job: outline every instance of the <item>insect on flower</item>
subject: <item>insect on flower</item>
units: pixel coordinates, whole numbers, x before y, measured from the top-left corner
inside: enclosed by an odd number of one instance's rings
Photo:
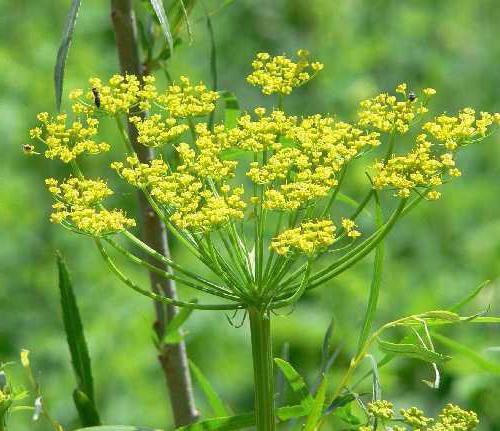
[[[417,97],[414,91],[410,91],[408,94],[408,100],[411,102],[413,102]]]
[[[93,86],[92,91],[94,98],[94,103],[97,108],[100,108],[101,104],[101,101],[99,91],[98,92],[97,88],[94,87]]]

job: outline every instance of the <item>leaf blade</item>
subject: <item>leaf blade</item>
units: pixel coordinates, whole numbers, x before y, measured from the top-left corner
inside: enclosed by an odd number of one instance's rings
[[[312,408],[308,416],[304,427],[304,431],[315,431],[320,421],[326,396],[327,382],[326,376],[324,376],[314,400]]]
[[[300,403],[307,412],[312,408],[314,401],[306,384],[302,377],[294,368],[290,363],[280,358],[275,358],[274,361],[286,379],[293,391],[300,399]]]
[[[377,339],[379,347],[384,353],[388,353],[415,358],[431,363],[442,363],[452,359],[449,356],[438,353],[415,344],[399,343],[392,343],[379,338]]]
[[[189,360],[189,364],[194,376],[197,381],[209,404],[212,410],[216,416],[224,417],[228,417],[229,413],[226,408],[223,402],[214,389],[208,380],[198,367],[194,363],[193,361]]]
[[[60,111],[61,105],[63,86],[65,66],[69,51],[81,3],[81,0],[73,0],[67,16],[62,38],[61,43],[58,49],[54,71],[55,98],[57,111]]]
[[[171,32],[169,22],[165,10],[162,0],[150,0],[151,5],[160,23],[163,33],[165,37],[171,53],[173,53],[174,44],[173,39]]]
[[[91,409],[86,405],[75,403],[81,419],[82,425],[87,426],[99,425],[100,421],[95,404],[93,379],[91,367],[91,362],[79,310],[74,293],[71,280],[67,266],[61,254],[57,252],[57,262],[59,278],[59,288],[63,322],[74,372],[77,379],[77,386],[79,391],[81,391],[92,405],[94,409]],[[79,401],[84,399],[82,397],[78,397]]]

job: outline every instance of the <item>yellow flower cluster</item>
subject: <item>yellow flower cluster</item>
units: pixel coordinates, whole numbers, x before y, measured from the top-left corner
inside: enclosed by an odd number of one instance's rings
[[[295,62],[283,55],[273,57],[266,53],[258,53],[255,59],[252,63],[253,72],[247,77],[247,81],[252,85],[261,87],[263,94],[268,95],[275,93],[283,95],[287,95],[291,93],[293,89],[302,85],[314,77],[316,73],[323,69],[323,64],[309,61],[309,54],[305,49],[297,51],[298,60]]]
[[[480,422],[476,413],[472,411],[466,411],[457,406],[449,403],[441,412],[438,418],[439,422],[438,422],[428,430],[431,431],[471,431],[475,429]]]
[[[107,210],[99,208],[102,201],[113,193],[109,188],[104,181],[99,180],[79,179],[73,177],[64,182],[60,183],[55,178],[50,178],[45,181],[49,191],[57,201],[53,206],[54,211],[51,216],[51,221],[54,223],[68,225],[93,236],[100,236],[121,231],[129,227],[135,226],[135,221],[129,218],[120,210]]]
[[[179,118],[202,116],[212,112],[215,108],[215,102],[219,97],[217,92],[208,90],[206,86],[201,82],[194,86],[187,77],[181,75],[179,84],[175,83],[169,86],[165,93],[159,95],[156,100],[159,105],[168,111],[171,117],[181,117]]]
[[[401,409],[400,412],[403,418],[405,423],[411,426],[419,429],[423,428],[424,429],[434,422],[432,418],[428,418],[425,416],[423,411],[415,407],[411,407],[407,409]]]
[[[357,225],[353,220],[345,218],[344,219],[343,217],[341,222],[342,226],[345,230],[348,237],[355,239],[361,236],[361,232],[360,232],[356,229]]]
[[[250,168],[247,174],[254,183],[274,186],[265,191],[263,206],[268,209],[289,210],[295,210],[312,199],[325,197],[337,183],[336,176],[345,164],[358,154],[366,146],[378,146],[380,143],[377,132],[365,132],[347,123],[334,121],[332,118],[315,115],[298,121],[294,119],[286,122],[287,126],[282,131],[284,139],[291,145],[285,145],[278,143],[273,143],[274,152],[264,165],[260,165],[256,162],[250,164]]]
[[[406,198],[410,196],[411,190],[417,187],[433,187],[441,185],[443,181],[442,177],[445,164],[437,158],[431,152],[432,144],[425,139],[425,135],[420,135],[417,139],[418,142],[416,148],[412,149],[407,155],[391,157],[386,163],[382,162],[376,162],[374,166],[375,171],[375,175],[373,179],[373,185],[374,189],[382,189],[387,187],[396,189],[396,196]],[[446,163],[454,163],[450,155],[447,154]],[[429,197],[437,199],[440,196],[434,194]],[[451,174],[456,172],[450,170]]]
[[[461,171],[456,167],[454,152],[460,148],[473,142],[478,142],[486,136],[490,127],[494,124],[500,122],[500,115],[482,112],[478,118],[475,111],[470,108],[466,108],[458,113],[456,117],[441,115],[423,125],[422,130],[428,133],[420,133],[416,139],[416,146],[407,155],[391,157],[387,162],[377,162],[374,166],[376,174],[373,180],[374,189],[381,189],[387,187],[396,189],[396,195],[400,197],[408,197],[412,189],[419,187],[433,188],[442,184],[445,172],[451,177],[457,177],[461,175]],[[427,195],[428,199],[435,200],[442,196],[437,190],[431,190]]]
[[[90,89],[86,92],[80,89],[75,90],[70,93],[70,99],[77,101],[72,105],[73,113],[78,114],[92,115],[98,110],[103,113],[113,116],[120,114],[128,114],[133,107],[137,107],[141,110],[146,110],[150,108],[151,102],[156,96],[156,89],[154,85],[155,78],[151,76],[145,76],[142,83],[135,75],[117,75],[112,76],[109,80],[108,84],[104,84],[99,78],[91,78],[89,81]]]
[[[437,117],[432,121],[428,122],[423,125],[422,129],[428,133],[448,150],[454,150],[475,140],[483,138],[487,135],[489,126],[500,123],[500,113],[495,113],[481,112],[478,118],[476,112],[470,108],[465,108],[459,112],[456,117],[445,115],[444,114]]]
[[[393,408],[393,404],[391,402],[384,400],[375,400],[377,401],[370,402],[367,407],[367,410],[369,414],[380,419],[388,420],[392,418],[394,414]]]
[[[427,97],[421,103],[415,98],[406,96],[406,84],[401,84],[396,88],[396,92],[404,95],[405,99],[400,100],[395,96],[384,93],[380,94],[373,98],[360,102],[360,109],[357,114],[359,118],[358,123],[361,127],[371,127],[385,133],[396,131],[402,135],[408,132],[411,124],[418,115],[428,112],[426,107]],[[430,95],[432,89],[425,89],[424,94]]]
[[[176,118],[168,118],[163,120],[161,115],[155,114],[143,119],[138,116],[131,117],[130,120],[136,127],[138,131],[138,142],[143,145],[151,147],[160,147],[170,142],[178,137],[187,130],[189,129],[189,126],[185,124],[178,124]]]
[[[98,132],[99,121],[94,118],[88,118],[84,121],[73,121],[68,128],[67,123],[67,114],[59,114],[54,118],[50,117],[48,113],[44,112],[37,115],[38,120],[42,123],[41,127],[37,127],[30,130],[30,138],[42,141],[47,147],[44,154],[47,158],[53,159],[57,158],[66,163],[71,161],[81,154],[98,154],[110,150],[110,145],[104,142],[98,143],[93,138]]]
[[[122,162],[113,162],[112,167],[128,182],[137,187],[146,188],[154,199],[160,204],[165,206],[170,214],[170,220],[179,228],[202,232],[208,232],[221,226],[233,219],[243,219],[246,205],[242,198],[244,191],[243,187],[231,188],[225,181],[220,187],[220,193],[215,190],[214,185],[207,181],[208,159],[203,155],[195,156],[194,151],[186,144],[180,144],[177,148],[183,162],[175,171],[171,172],[163,161],[157,159],[148,164],[140,163],[134,156],[127,159],[129,167],[125,167]],[[220,173],[213,171],[213,177],[218,177]],[[227,163],[219,160],[213,163]],[[225,176],[220,178],[227,178],[228,172]]]
[[[442,410],[436,419],[426,417],[423,411],[415,407],[411,407],[407,409],[400,409],[400,413],[402,417],[399,421],[411,427],[416,431],[473,431],[479,423],[477,415],[472,411],[466,411],[457,406],[452,404],[448,404]],[[393,408],[393,404],[384,400],[378,400],[368,404],[367,410],[370,415],[383,421],[388,421],[395,420]],[[404,431],[407,428],[400,426],[396,426],[391,429]],[[373,427],[359,427],[359,431],[371,430]]]
[[[323,219],[321,220],[310,220],[302,222],[298,227],[286,230],[277,235],[271,242],[271,249],[281,255],[285,255],[292,251],[305,254],[310,256],[321,250],[331,245],[335,239],[335,232],[336,228],[331,219]]]

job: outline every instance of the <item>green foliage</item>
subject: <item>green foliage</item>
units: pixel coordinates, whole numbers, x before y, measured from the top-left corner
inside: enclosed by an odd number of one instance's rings
[[[66,24],[63,33],[62,39],[57,53],[57,57],[54,72],[55,94],[57,110],[60,110],[61,104],[65,67],[68,54],[73,35],[78,14],[80,8],[81,0],[72,0],[71,6],[66,20]]]
[[[190,367],[194,376],[207,400],[213,412],[216,416],[225,417],[229,416],[229,413],[225,407],[224,403],[213,388],[209,381],[197,366],[190,360]]]
[[[78,388],[73,391],[73,398],[79,414],[82,425],[87,426],[100,425],[100,420],[95,404],[93,378],[91,367],[91,362],[85,337],[83,327],[70,276],[65,262],[61,254],[57,253],[57,262],[59,274],[59,288],[64,327],[71,356],[73,368],[77,381]]]

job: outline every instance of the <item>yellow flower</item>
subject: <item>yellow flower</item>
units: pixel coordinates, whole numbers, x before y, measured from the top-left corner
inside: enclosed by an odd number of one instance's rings
[[[297,53],[298,58],[297,63],[283,55],[272,57],[267,53],[258,53],[252,64],[253,72],[247,77],[247,81],[252,85],[261,87],[263,94],[268,95],[275,93],[283,95],[287,95],[291,93],[293,89],[302,85],[314,77],[325,66],[318,62],[309,63],[309,52],[300,49]]]
[[[175,118],[180,117],[180,118],[202,116],[212,112],[215,108],[215,102],[219,97],[218,93],[213,91],[208,90],[206,86],[201,82],[194,86],[186,76],[180,76],[180,82],[170,85],[165,93],[161,94],[156,98],[156,102],[166,110],[167,110],[170,116]]]
[[[310,256],[331,245],[335,239],[335,232],[336,228],[331,220],[327,219],[321,220],[311,220],[302,222],[299,227],[286,230],[277,235],[271,242],[271,249],[281,255],[285,255],[292,251],[308,255]]]
[[[46,158],[53,159],[59,159],[65,163],[72,161],[77,157],[83,154],[89,154],[94,155],[109,151],[110,145],[104,142],[97,142],[94,138],[98,132],[99,120],[89,117],[82,121],[74,121],[68,126],[68,118],[66,114],[60,114],[53,118],[46,113],[40,113],[37,118],[42,122],[42,127],[37,127],[30,130],[30,138],[42,141],[47,147],[44,154]]]
[[[113,193],[103,180],[95,180],[81,179],[72,177],[66,181],[61,183],[51,177],[45,181],[50,193],[56,198],[56,202],[52,207],[54,211],[51,215],[50,220],[54,223],[67,225],[85,233],[95,236],[100,236],[121,231],[130,227],[135,226],[135,220],[127,218],[122,210],[108,210],[101,208],[100,204],[109,196]]]

